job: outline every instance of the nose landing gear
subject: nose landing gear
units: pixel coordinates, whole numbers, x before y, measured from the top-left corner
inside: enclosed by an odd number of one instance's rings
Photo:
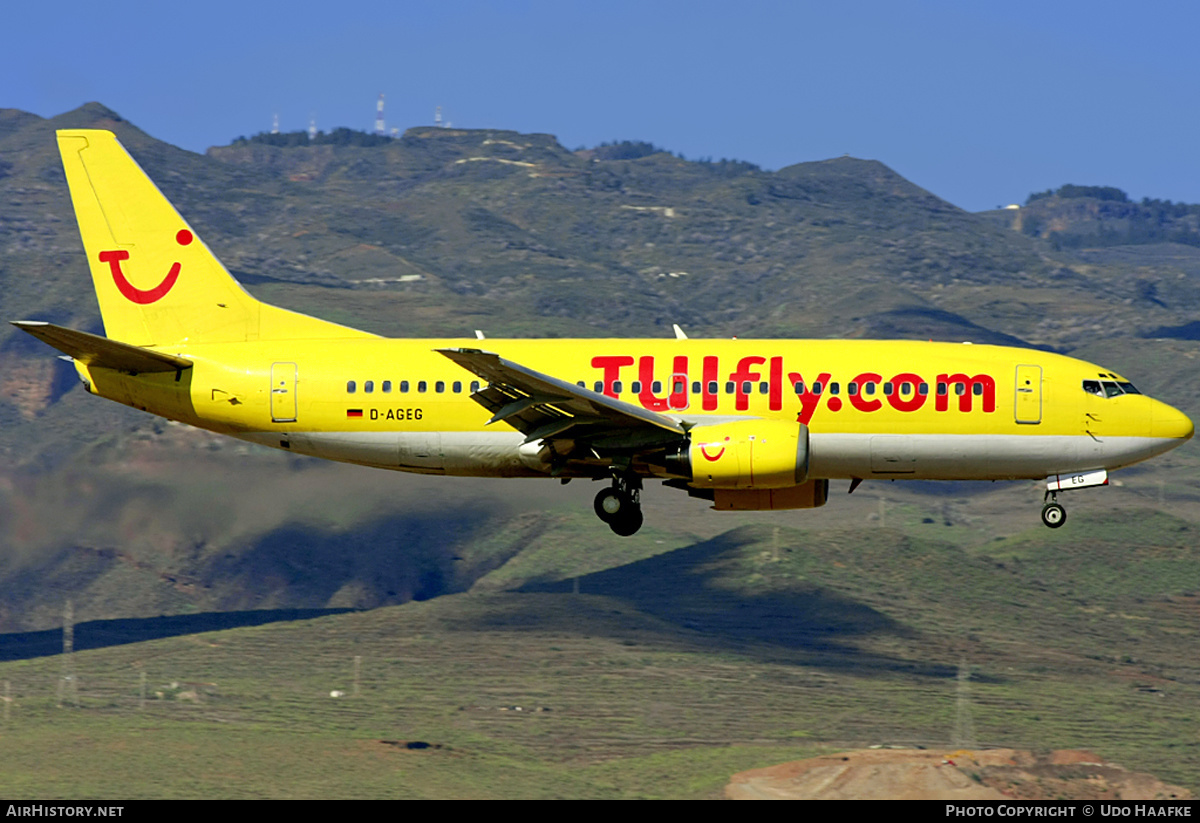
[[[597,516],[609,526],[613,532],[620,536],[631,536],[639,530],[644,521],[640,504],[641,478],[635,475],[614,475],[612,487],[604,489],[597,494],[594,501],[594,508]]]
[[[1048,528],[1059,528],[1066,522],[1065,508],[1057,502],[1057,492],[1062,491],[1108,485],[1107,470],[1098,469],[1071,474],[1055,474],[1047,478],[1047,489],[1041,514],[1042,521]]]
[[[1040,515],[1044,525],[1050,528],[1059,528],[1066,522],[1066,515],[1065,508],[1057,502],[1057,496],[1055,492],[1051,491],[1047,491],[1044,500],[1044,505]]]

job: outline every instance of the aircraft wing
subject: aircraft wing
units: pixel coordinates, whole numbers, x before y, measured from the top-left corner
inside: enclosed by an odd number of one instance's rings
[[[113,340],[108,338],[39,321],[11,321],[15,326],[86,365],[135,373],[146,373],[180,371],[192,367],[192,361],[186,358]]]
[[[673,442],[686,434],[685,428],[676,420],[523,366],[492,353],[476,349],[437,349],[437,351],[487,382],[487,386],[473,393],[472,398],[494,414],[488,424],[503,421],[525,434],[527,443],[542,440],[571,440],[606,449],[635,450]]]

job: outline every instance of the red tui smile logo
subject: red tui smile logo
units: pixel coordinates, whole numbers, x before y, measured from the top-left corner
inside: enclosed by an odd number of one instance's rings
[[[721,458],[725,452],[726,448],[724,444],[709,443],[699,444],[702,456],[707,460],[711,462],[715,462]],[[708,448],[717,445],[721,445],[714,455],[709,455]],[[730,438],[726,437],[724,442],[728,442]]]
[[[128,251],[120,250],[99,252],[98,260],[109,264],[113,279],[120,293],[131,302],[144,305],[156,302],[166,295],[176,283],[181,270],[181,263],[174,262],[166,276],[157,286],[148,290],[138,289],[128,281],[121,269],[121,262],[131,257]],[[195,239],[189,230],[182,229],[176,234],[175,241],[182,246],[188,245]]]

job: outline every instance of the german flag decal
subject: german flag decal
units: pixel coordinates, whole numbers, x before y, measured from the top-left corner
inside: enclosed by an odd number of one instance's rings
[[[363,409],[347,409],[346,414],[347,418],[363,418]]]

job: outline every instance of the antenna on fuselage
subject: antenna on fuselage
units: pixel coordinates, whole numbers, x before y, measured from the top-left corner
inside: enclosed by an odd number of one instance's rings
[[[475,332],[476,339],[480,340],[484,340],[485,336],[482,330],[476,329]]]
[[[685,333],[678,324],[673,324],[674,333],[677,340],[684,340],[689,339]]]

